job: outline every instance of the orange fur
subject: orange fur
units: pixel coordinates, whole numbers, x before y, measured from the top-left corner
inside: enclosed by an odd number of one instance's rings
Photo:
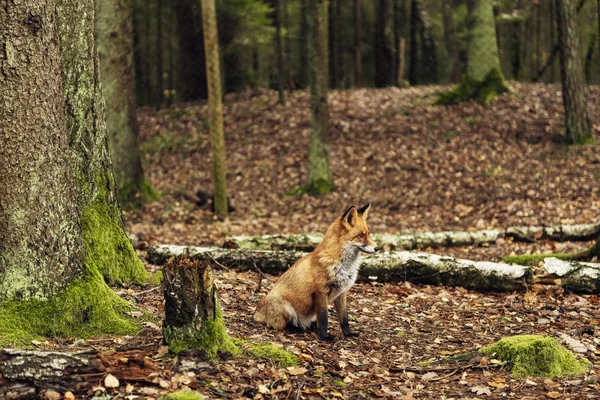
[[[318,320],[319,334],[324,339],[327,334],[327,307],[331,302],[335,303],[337,316],[345,334],[350,335],[346,311],[346,292],[355,281],[359,263],[359,252],[377,252],[376,244],[370,239],[366,221],[370,207],[370,203],[359,210],[353,206],[329,226],[322,241],[314,250],[297,261],[282,275],[267,296],[259,301],[254,319],[276,329],[283,329],[289,324],[305,329],[309,327],[313,321]]]

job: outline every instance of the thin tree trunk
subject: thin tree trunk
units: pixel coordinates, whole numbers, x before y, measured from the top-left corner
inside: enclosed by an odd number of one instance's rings
[[[99,55],[102,75],[102,88],[106,106],[106,118],[108,141],[114,173],[121,202],[126,204],[135,202],[136,199],[144,201],[149,200],[152,193],[147,182],[144,177],[139,150],[138,138],[139,134],[136,116],[135,91],[135,74],[133,62],[132,21],[132,13],[133,9],[131,0],[96,0],[96,17]]]
[[[397,77],[398,85],[402,87],[405,85],[404,80],[406,59],[405,55],[406,49],[406,40],[404,37],[400,37],[398,45],[399,48]]]
[[[556,0],[557,10],[557,19],[560,54],[562,89],[565,114],[565,122],[566,138],[569,143],[581,144],[592,140],[591,128],[586,106],[585,85],[583,71],[580,58],[580,49],[575,6],[575,0]]]
[[[209,125],[210,131],[212,155],[214,195],[214,201],[215,211],[219,218],[226,218],[228,214],[227,193],[226,182],[225,149],[223,126],[222,95],[221,84],[219,50],[216,13],[215,4],[215,0],[202,0],[202,14],[208,90]]]
[[[374,47],[375,55],[374,59],[375,63],[375,85],[378,87],[385,87],[391,83],[392,71],[391,63],[392,59],[386,33],[387,24],[388,0],[377,0],[376,5],[376,15],[375,28]]]
[[[362,67],[361,44],[361,31],[360,27],[361,21],[361,8],[360,0],[353,0],[354,22],[354,86],[358,87],[362,86]]]
[[[300,49],[300,75],[299,73],[301,87],[305,88],[309,86],[310,76],[309,67],[307,67],[309,62],[309,44],[308,42],[310,38],[308,23],[308,6],[309,8],[308,0],[300,0]]]
[[[136,328],[122,316],[126,306],[104,283],[146,279],[146,273],[123,229],[108,150],[96,44],[94,40],[94,1],[66,0],[45,0],[34,9],[23,3],[0,8],[0,37],[8,56],[0,60],[5,84],[0,85],[0,114],[6,134],[0,134],[0,207],[0,316],[0,345],[24,342],[36,335],[73,336],[104,332],[133,332]],[[20,56],[13,57],[18,47]]]
[[[329,113],[327,100],[328,96],[328,70],[328,0],[308,0],[308,7],[309,59],[311,98],[311,135],[309,153],[309,163],[310,177],[307,192],[313,195],[325,194],[333,188],[333,184],[330,172],[328,154],[328,141]]]
[[[156,107],[159,108],[163,102],[163,67],[162,44],[162,0],[156,0],[156,25],[157,29],[156,34],[156,98]]]
[[[285,104],[284,89],[285,75],[284,56],[284,52],[282,36],[282,13],[283,15],[282,4],[283,0],[276,0],[275,8],[276,42],[277,59],[278,73],[277,79],[278,83],[278,104]]]
[[[418,37],[419,22],[418,15],[418,0],[411,0],[410,15],[410,38],[409,71],[409,80],[411,85],[419,84],[418,71],[420,65],[418,43],[417,39]]]
[[[330,0],[328,13],[329,15],[329,49],[330,81],[330,87],[334,89],[339,88],[339,77],[340,73],[337,62],[339,55],[338,50],[339,34],[337,21],[339,17],[335,11],[339,0]]]

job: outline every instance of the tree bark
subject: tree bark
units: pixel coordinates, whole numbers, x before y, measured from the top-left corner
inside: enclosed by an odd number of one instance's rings
[[[590,122],[586,106],[585,83],[580,56],[580,49],[575,6],[575,0],[556,0],[558,33],[560,52],[561,75],[564,113],[566,139],[569,143],[580,144],[589,142],[593,139]]]
[[[132,332],[136,327],[123,318],[124,303],[103,283],[145,279],[146,273],[123,229],[106,141],[106,133],[96,45],[94,39],[94,9],[92,1],[46,0],[32,7],[26,3],[0,8],[0,37],[5,45],[4,57],[0,58],[2,74],[0,89],[1,116],[5,129],[0,137],[0,293],[0,343],[20,343],[35,335],[74,336],[102,332]]]
[[[215,212],[221,218],[226,218],[228,214],[226,179],[225,150],[223,127],[222,94],[221,85],[219,51],[217,24],[215,5],[215,0],[202,0],[202,13],[208,89],[209,126],[210,130],[212,155]]]
[[[566,289],[581,293],[597,293],[600,288],[600,264],[562,261],[554,258],[545,258],[543,266],[533,267],[511,264],[466,260],[432,254],[408,252],[392,252],[370,255],[362,258],[358,278],[362,281],[395,282],[410,281],[426,284],[440,284],[486,291],[525,291],[530,284],[542,284],[559,285]],[[160,245],[150,249],[148,253],[149,261],[156,264],[162,264],[170,258],[181,254],[207,262],[213,265],[244,270],[259,270],[263,273],[280,274],[306,253],[291,251],[259,251],[226,249],[210,247],[191,247],[167,245]]]
[[[156,92],[155,97],[156,101],[155,106],[160,109],[164,99],[163,92],[164,88],[163,81],[163,62],[162,41],[163,37],[162,30],[162,0],[156,0],[156,71]]]
[[[388,0],[377,0],[376,5],[376,17],[375,26],[374,47],[375,55],[374,59],[375,63],[375,85],[378,87],[385,87],[392,83],[393,76],[392,61],[392,57],[386,33],[388,22],[388,9],[389,7]]]
[[[309,0],[300,0],[300,56],[299,58],[301,67],[299,76],[300,78],[300,86],[303,88],[310,86],[310,81],[309,50],[309,40],[310,38],[308,22],[308,15]],[[308,66],[308,68],[304,68],[304,66]]]
[[[329,0],[308,0],[308,11],[307,16],[309,41],[308,39],[310,84],[311,94],[311,135],[309,153],[309,168],[310,172],[309,183],[306,191],[313,196],[327,193],[332,190],[333,186],[329,165],[328,148],[329,113],[327,100],[328,96],[328,4]]]
[[[151,200],[152,194],[143,172],[138,142],[139,132],[137,122],[135,96],[135,74],[133,62],[133,25],[132,20],[133,4],[132,0],[96,0],[96,17],[98,45],[98,50],[102,75],[102,92],[107,106],[106,111],[106,122],[109,148],[116,182],[118,187],[119,197],[122,204],[133,204],[137,201]]]
[[[283,12],[282,7],[282,0],[275,0],[276,2],[275,8],[276,42],[277,59],[278,77],[277,75],[278,83],[278,104],[285,104],[284,89],[285,75],[284,54],[284,50],[282,36],[282,16]]]
[[[221,353],[233,353],[237,352],[226,331],[219,305],[212,271],[208,263],[202,262],[182,256],[172,259],[163,267],[165,307],[165,318],[163,324],[163,337],[171,352],[178,353],[184,350],[194,349],[203,351],[208,358],[215,358]]]
[[[354,86],[358,87],[362,86],[362,67],[361,44],[361,7],[360,0],[353,0],[354,32]]]

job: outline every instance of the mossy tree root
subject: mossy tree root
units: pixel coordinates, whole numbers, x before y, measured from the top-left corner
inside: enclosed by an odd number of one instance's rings
[[[502,74],[498,68],[492,68],[485,77],[483,81],[479,82],[464,74],[461,81],[457,87],[448,92],[440,94],[435,104],[438,105],[452,105],[467,101],[472,99],[482,104],[487,105],[498,95],[504,93],[509,93],[510,91]]]
[[[228,336],[218,302],[212,271],[209,264],[183,256],[179,256],[170,260],[163,268],[165,304],[165,319],[163,325],[163,337],[171,352],[176,353],[186,350],[193,349],[203,351],[208,359],[214,359],[223,354],[238,354],[239,350]]]

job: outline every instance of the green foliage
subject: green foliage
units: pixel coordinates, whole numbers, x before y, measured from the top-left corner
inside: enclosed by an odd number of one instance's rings
[[[193,391],[188,390],[186,391],[181,391],[173,393],[168,394],[160,397],[159,400],[203,400],[204,398],[200,393]]]
[[[159,270],[149,276],[147,280],[147,283],[152,284],[150,285],[156,286],[161,284],[163,280],[163,274],[162,270]]]
[[[572,260],[577,256],[573,254],[559,253],[555,254],[551,253],[549,254],[533,254],[525,255],[507,256],[502,258],[502,261],[509,263],[520,265],[529,266],[536,266],[546,258],[553,257],[562,260]]]
[[[577,360],[569,351],[559,344],[553,338],[536,335],[520,335],[503,338],[493,345],[481,349],[480,353],[495,357],[512,364],[512,377],[536,376],[557,377],[584,374],[592,364],[586,359]]]
[[[493,68],[486,76],[482,82],[477,82],[471,79],[466,75],[463,76],[459,85],[455,88],[448,92],[440,94],[435,104],[438,105],[452,105],[473,99],[478,102],[485,105],[489,104],[497,95],[510,92],[502,74],[497,68]]]
[[[121,334],[132,334],[138,331],[140,327],[125,313],[132,308],[107,286],[94,265],[86,264],[86,276],[73,282],[61,293],[46,301],[32,299],[25,301],[14,300],[0,303],[0,346],[26,346],[31,344],[31,340],[44,336],[61,337],[86,337],[98,335],[102,333]]]
[[[252,342],[248,342],[238,341],[238,344],[246,351],[250,358],[261,360],[271,360],[285,367],[293,366],[299,363],[298,357],[294,354],[286,350],[277,347],[270,343],[265,343],[259,344]]]

